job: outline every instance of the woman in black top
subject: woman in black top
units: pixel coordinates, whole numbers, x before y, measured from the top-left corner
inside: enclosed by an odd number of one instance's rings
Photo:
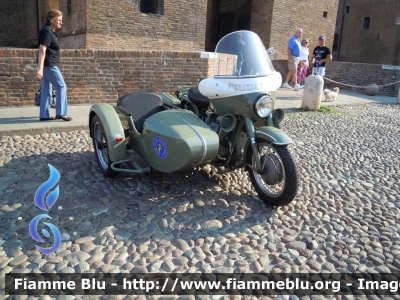
[[[70,121],[73,119],[67,116],[68,106],[66,92],[67,88],[61,73],[58,67],[60,60],[60,48],[57,36],[54,32],[62,27],[62,12],[54,9],[51,9],[46,15],[46,23],[40,31],[38,36],[39,50],[37,61],[37,70],[35,77],[42,80],[42,90],[40,102],[40,121],[55,120],[50,115],[51,85],[57,90],[56,99],[56,115],[55,119],[61,119],[65,121]]]

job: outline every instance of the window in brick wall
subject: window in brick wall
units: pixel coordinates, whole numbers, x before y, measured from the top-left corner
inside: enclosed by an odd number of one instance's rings
[[[363,29],[369,29],[370,25],[370,17],[365,17],[364,20],[363,25]]]
[[[67,0],[67,13],[69,16],[72,12],[72,2],[71,4],[72,0]]]
[[[323,13],[323,17],[326,18],[327,18],[328,14],[328,12],[324,11]]]
[[[140,10],[142,13],[151,14],[164,14],[164,0],[140,0]]]
[[[346,6],[345,9],[345,13],[348,14],[350,9],[350,6]]]

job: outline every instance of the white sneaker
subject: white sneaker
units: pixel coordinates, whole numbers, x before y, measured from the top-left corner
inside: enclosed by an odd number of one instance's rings
[[[294,89],[296,91],[304,88],[305,87],[298,85],[300,84],[295,84]]]
[[[285,83],[282,84],[283,89],[284,88],[291,89],[292,88],[289,84],[285,82]]]

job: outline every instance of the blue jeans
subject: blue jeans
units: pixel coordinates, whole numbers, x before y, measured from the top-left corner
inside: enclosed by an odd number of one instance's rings
[[[57,90],[56,98],[56,115],[68,115],[68,108],[67,97],[66,93],[67,89],[65,82],[60,71],[57,66],[49,67],[44,66],[43,72],[42,83],[42,89],[40,103],[40,118],[50,118],[50,108],[52,96],[52,86]]]
[[[314,67],[312,70],[312,75],[319,75],[323,77],[325,76],[325,67],[321,66],[322,67]]]

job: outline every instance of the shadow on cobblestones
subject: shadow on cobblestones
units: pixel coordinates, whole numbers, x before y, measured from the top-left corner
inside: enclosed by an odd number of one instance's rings
[[[89,253],[99,246],[109,249],[103,256],[113,249],[117,250],[124,246],[128,256],[138,253],[148,262],[154,259],[150,253],[155,250],[155,243],[165,242],[168,246],[173,239],[189,240],[221,238],[222,234],[233,238],[231,243],[238,243],[241,239],[234,238],[243,232],[268,220],[274,210],[263,205],[252,189],[251,184],[246,175],[240,171],[225,175],[216,174],[216,170],[208,166],[198,169],[167,174],[155,172],[141,176],[120,174],[113,178],[106,178],[99,172],[88,133],[80,134],[87,143],[80,144],[83,148],[77,149],[60,140],[59,152],[44,151],[40,154],[25,155],[15,151],[0,169],[1,181],[1,204],[0,208],[3,212],[1,223],[2,238],[6,241],[3,246],[8,257],[15,257],[22,253],[34,252],[33,259],[38,259],[40,255],[35,249],[35,242],[29,234],[28,225],[32,218],[44,212],[35,206],[33,199],[38,186],[49,178],[49,170],[47,164],[53,165],[61,174],[59,199],[49,213],[52,218],[51,223],[59,228],[64,240],[58,252],[42,258],[53,260],[56,257],[82,251]],[[181,248],[170,249],[172,256],[181,256],[188,249],[185,241]],[[38,268],[38,265],[25,262],[19,266],[29,269]],[[45,135],[43,139],[47,143],[58,138]],[[253,240],[248,249],[258,245]],[[52,246],[53,240],[49,239],[47,244]],[[165,251],[159,250],[159,254],[165,255]]]

